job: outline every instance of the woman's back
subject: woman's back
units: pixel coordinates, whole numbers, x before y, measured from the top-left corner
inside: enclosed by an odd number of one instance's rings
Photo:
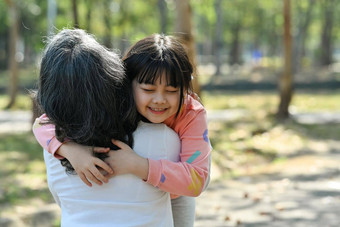
[[[53,195],[61,207],[62,211],[62,226],[158,226],[173,226],[170,198],[169,193],[164,192],[134,176],[129,174],[117,176],[110,179],[109,183],[100,186],[96,185],[89,187],[84,184],[78,176],[74,175],[67,175],[64,168],[61,166],[59,161],[46,151],[44,151],[44,155],[47,168],[48,184]],[[177,134],[166,126],[162,124],[150,124],[141,122],[134,134],[134,151],[143,157],[155,159],[166,159],[178,162],[180,149],[180,142]],[[170,152],[175,150],[179,153]]]

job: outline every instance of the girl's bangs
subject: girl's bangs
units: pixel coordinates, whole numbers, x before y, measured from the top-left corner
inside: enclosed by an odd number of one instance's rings
[[[163,61],[161,62],[151,62],[142,69],[137,77],[137,81],[140,83],[150,84],[154,84],[159,78],[161,83],[164,75],[165,77],[166,82],[165,80],[167,86],[178,87],[182,87],[183,83],[183,78],[181,71],[179,67],[176,67],[168,62]]]

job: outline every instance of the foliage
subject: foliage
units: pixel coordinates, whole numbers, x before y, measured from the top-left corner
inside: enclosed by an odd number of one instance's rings
[[[282,13],[282,1],[262,0],[239,0],[237,1],[221,1],[221,10],[223,22],[222,33],[222,55],[228,55],[235,35],[235,29],[238,25],[240,29],[239,39],[243,54],[243,60],[248,61],[252,50],[259,48],[265,56],[281,56],[281,42],[283,18]],[[120,49],[123,53],[129,45],[139,39],[152,33],[160,32],[160,16],[157,4],[158,0],[147,1],[139,0],[105,0],[101,1],[87,0],[77,1],[78,14],[81,28],[85,29],[89,28],[91,33],[95,34],[102,41],[108,29],[104,22],[106,9],[110,13],[112,42],[114,47]],[[25,52],[24,64],[32,64],[42,48],[47,32],[47,1],[41,0],[14,0],[20,11],[20,25],[21,43],[20,51]],[[217,0],[196,0],[191,2],[193,10],[196,41],[199,54],[209,55],[213,54],[213,45],[215,33],[216,13],[215,4]],[[294,38],[298,34],[300,23],[304,18],[309,5],[313,4],[311,20],[306,39],[307,48],[306,52],[308,59],[313,59],[319,50],[320,36],[322,26],[323,10],[325,1],[298,0],[300,1],[292,1],[293,32]],[[6,51],[8,43],[9,17],[6,2],[0,1],[0,37],[1,43],[0,66],[3,70],[6,66]],[[73,19],[71,1],[63,0],[57,0],[57,17],[55,23],[56,30],[73,26]],[[176,10],[174,2],[170,0],[165,0],[167,7],[168,34],[173,34]],[[338,27],[334,26],[333,37],[334,41],[339,41],[340,31]],[[340,10],[340,4],[335,4],[334,11]],[[337,21],[339,14],[335,13],[333,21]],[[89,21],[88,14],[92,15]]]

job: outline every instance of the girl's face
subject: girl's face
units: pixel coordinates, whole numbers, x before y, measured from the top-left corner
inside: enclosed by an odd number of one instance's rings
[[[148,84],[140,83],[134,78],[133,84],[133,88],[134,98],[138,112],[152,123],[161,123],[176,113],[178,109],[180,101],[180,89],[177,87],[167,86],[165,77],[164,76],[160,79],[156,80],[154,84]]]

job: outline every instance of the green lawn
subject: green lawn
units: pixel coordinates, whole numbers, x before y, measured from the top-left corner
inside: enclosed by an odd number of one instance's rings
[[[30,110],[32,107],[32,101],[29,95],[25,94],[19,94],[17,97],[15,105],[10,109],[13,110]],[[8,95],[6,95],[2,94],[1,96],[0,94],[0,111],[6,107],[9,102],[9,98]]]
[[[309,149],[312,143],[329,140],[340,140],[340,124],[323,124],[307,125],[299,124],[291,120],[280,122],[276,121],[275,114],[279,101],[277,94],[273,93],[263,93],[255,92],[246,94],[242,93],[227,93],[215,92],[211,93],[203,92],[202,97],[206,109],[246,109],[248,114],[240,119],[230,122],[221,123],[219,122],[209,122],[209,134],[213,148],[213,160],[223,169],[226,176],[231,177],[244,173],[244,170],[250,168],[284,160],[291,155],[296,155]],[[297,93],[292,101],[291,110],[297,112],[340,111],[340,91],[332,92],[326,93]]]
[[[18,206],[30,207],[31,206],[35,207],[45,203],[53,201],[47,187],[45,172],[45,166],[43,161],[42,150],[36,141],[32,133],[28,132],[29,133],[15,134],[0,134],[0,213],[0,217],[3,213],[10,212],[14,212],[15,208]]]

